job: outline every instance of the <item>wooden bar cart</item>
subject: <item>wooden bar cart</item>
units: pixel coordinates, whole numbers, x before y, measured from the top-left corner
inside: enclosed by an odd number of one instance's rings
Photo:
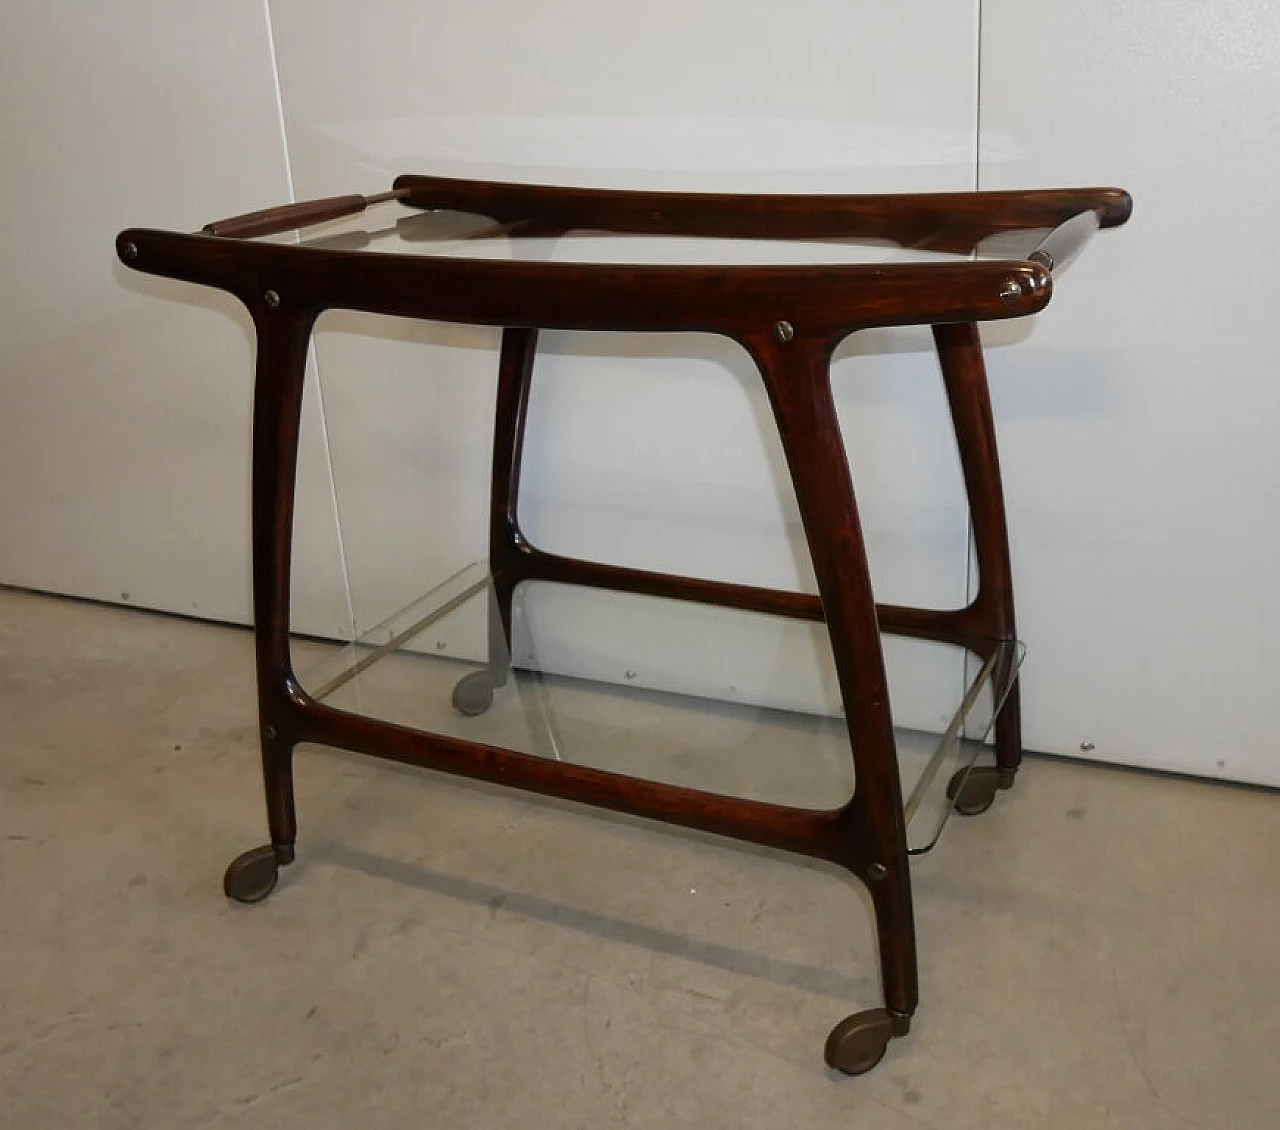
[[[937,778],[947,808],[977,814],[1013,784],[1021,756],[1016,637],[1007,531],[994,427],[977,322],[1033,315],[1048,303],[1059,272],[1098,228],[1125,223],[1132,200],[1112,188],[904,195],[743,195],[583,189],[405,175],[378,197],[349,196],[281,207],[214,223],[193,234],[130,228],[117,238],[118,257],[134,270],[210,286],[234,295],[249,309],[258,336],[253,426],[253,599],[262,758],[271,842],[234,859],[223,884],[229,898],[251,903],[266,897],[295,855],[294,747],[313,742],[608,808],[836,862],[863,881],[875,905],[884,1005],[843,1019],[826,1040],[827,1064],[850,1075],[878,1064],[891,1038],[907,1034],[918,1000],[907,824],[919,798],[904,795],[881,633],[953,645],[974,657],[981,671],[916,782],[921,789]],[[289,613],[295,476],[306,356],[317,316],[333,308],[502,329],[495,417],[487,574],[442,607],[481,591],[491,606],[487,659],[452,688],[453,714],[478,719],[492,708],[495,693],[518,680],[521,661],[513,652],[513,606],[519,586],[534,582],[620,592],[825,624],[843,706],[842,738],[851,750],[856,783],[844,804],[818,809],[714,792],[567,761],[359,714],[327,700],[336,682],[304,690],[291,661]],[[522,450],[540,329],[712,333],[740,342],[760,372],[793,482],[818,592],[781,591],[582,560],[540,549],[522,532],[518,510]],[[877,604],[828,371],[835,347],[859,329],[904,325],[931,326],[955,433],[971,520],[977,587],[964,608],[936,609]],[[523,260],[484,255],[485,240],[552,242],[582,230],[644,240],[700,239],[712,255],[721,240],[820,241],[881,248],[878,262],[763,263]],[[383,254],[370,235],[289,243],[259,238],[359,214],[372,204],[398,208],[396,226],[460,215],[474,220],[467,236],[426,254]],[[960,747],[965,714],[979,691],[991,694],[995,764],[975,764],[971,750],[944,776],[938,767]],[[394,631],[351,669],[357,671],[401,637]]]

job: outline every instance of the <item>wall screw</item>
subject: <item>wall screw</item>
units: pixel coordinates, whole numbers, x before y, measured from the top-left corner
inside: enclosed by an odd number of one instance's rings
[[[1095,747],[1094,743],[1090,741],[1082,741],[1079,747],[1082,752],[1089,752],[1094,751]]]
[[[281,302],[281,298],[277,291],[270,289],[265,292],[264,297],[267,306],[273,308],[278,308]]]
[[[625,677],[629,680],[634,680],[636,677],[636,670],[627,670],[625,673]]]
[[[788,343],[793,340],[795,333],[794,327],[789,321],[781,320],[774,325],[774,335],[777,341],[781,343]]]

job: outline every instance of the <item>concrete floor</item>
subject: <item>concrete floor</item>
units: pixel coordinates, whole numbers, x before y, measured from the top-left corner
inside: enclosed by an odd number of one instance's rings
[[[880,1003],[866,901],[847,876],[796,859],[318,749],[299,751],[300,856],[267,904],[231,906],[219,890],[225,862],[266,837],[256,760],[250,636],[245,632],[0,590],[0,1127],[14,1128],[360,1127],[585,1127],[1134,1128],[1272,1129],[1280,1125],[1280,796],[1034,759],[987,815],[951,821],[938,850],[914,863],[923,998],[915,1029],[870,1076],[845,1080],[824,1068],[820,1051],[829,1026],[848,1012]]]

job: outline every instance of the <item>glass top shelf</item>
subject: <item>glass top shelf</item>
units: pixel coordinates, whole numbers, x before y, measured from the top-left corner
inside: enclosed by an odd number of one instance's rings
[[[578,230],[555,236],[525,234],[521,224],[502,224],[489,217],[445,209],[425,211],[388,202],[360,214],[301,231],[298,246],[317,249],[444,257],[492,261],[587,263],[642,265],[750,265],[919,264],[968,262],[974,260],[1024,260],[1052,229],[1045,227],[1002,232],[982,240],[971,254],[905,248],[891,241],[839,239],[784,240],[632,234]],[[294,243],[292,234],[269,237],[279,242]]]
[[[423,731],[711,793],[817,810],[840,808],[852,795],[856,779],[824,625],[656,598],[528,581],[516,591],[510,649],[492,629],[497,613],[488,567],[468,565],[350,645],[334,645],[299,679],[309,695],[339,709]],[[996,686],[999,652],[984,664],[952,644],[884,636],[885,654],[910,852],[915,855],[933,848],[953,807],[945,791],[954,774],[975,764],[1022,655],[1021,644],[1008,643],[1008,680]]]

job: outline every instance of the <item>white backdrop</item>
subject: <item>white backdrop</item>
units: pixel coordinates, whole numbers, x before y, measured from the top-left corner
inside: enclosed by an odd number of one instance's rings
[[[1112,760],[1280,784],[1264,682],[1275,661],[1277,536],[1265,503],[1279,460],[1268,437],[1278,400],[1265,334],[1265,292],[1246,262],[1267,263],[1278,242],[1263,213],[1274,180],[1280,49],[1275,16],[1264,3],[1052,6],[919,0],[899,5],[798,0],[786,9],[695,0],[621,12],[582,0],[491,0],[440,10],[404,0],[343,4],[291,0],[113,4],[13,3],[0,59],[7,146],[0,181],[7,233],[0,330],[0,581],[236,620],[247,619],[248,335],[232,303],[114,269],[110,237],[126,224],[182,227],[289,198],[385,187],[396,171],[427,171],[602,184],[843,191],[1116,183],[1135,191],[1135,221],[1096,240],[1040,319],[988,335],[1009,494],[1022,634],[1032,646],[1026,679],[1028,746]],[[737,357],[703,339],[634,339],[612,360],[586,335],[550,335],[537,372],[527,465],[527,524],[548,546],[645,565],[769,584],[805,583],[794,512],[754,378]],[[395,326],[335,315],[324,320],[305,418],[294,616],[302,630],[340,635],[370,624],[482,550],[495,335],[485,331]],[[965,515],[934,362],[923,334],[873,336],[844,350],[835,381],[883,600],[955,603],[965,586]],[[789,654],[756,668],[761,696],[797,673]],[[658,663],[641,638],[622,664]]]
[[[101,5],[74,0],[9,0],[0,37],[0,114],[4,115],[0,192],[4,252],[0,283],[0,582],[224,619],[246,620],[249,607],[247,499],[252,336],[237,303],[213,292],[143,278],[120,267],[111,256],[113,232],[132,224],[193,229],[216,214],[243,210],[289,194],[267,24],[259,0],[182,4],[153,0]],[[297,597],[301,617],[315,629],[350,631],[325,450],[319,442],[313,395],[309,399],[297,531],[301,561]]]
[[[353,33],[343,6],[276,0],[273,7],[290,162],[300,196],[326,194],[338,183],[374,190],[404,170],[587,183],[798,190],[846,184],[963,190],[974,180],[974,14],[942,2],[925,5],[932,18],[905,26],[870,5],[859,36],[832,37],[823,30],[850,16],[840,0],[800,0],[780,25],[726,19],[724,3],[664,3],[633,11],[570,1],[532,18],[518,0],[494,0],[444,13],[397,0],[375,0]],[[544,334],[534,377],[523,514],[530,537],[546,548],[661,570],[787,587],[811,584],[798,517],[758,376],[740,348],[711,338]],[[357,624],[371,625],[468,561],[482,557],[497,333],[421,327],[347,315],[326,320],[352,333],[320,332],[317,352]],[[963,602],[967,527],[955,457],[928,332],[880,334],[844,349],[836,381],[884,600],[946,604]],[[526,597],[542,663],[584,675],[716,695],[787,706],[834,709],[833,683],[822,676],[809,635],[759,620],[726,642],[721,619],[690,610],[542,588]],[[921,725],[942,722],[957,700],[958,657],[941,655],[898,687],[897,711]],[[934,81],[894,90],[906,59],[933,72]],[[924,688],[909,704],[900,693],[914,684]]]

